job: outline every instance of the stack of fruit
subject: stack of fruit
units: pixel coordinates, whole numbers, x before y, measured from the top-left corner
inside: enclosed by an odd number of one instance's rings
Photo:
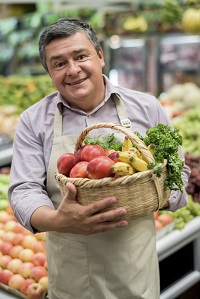
[[[133,146],[132,142],[129,138],[125,137],[124,142],[122,146],[122,151],[110,149],[106,150],[99,144],[86,144],[82,146],[76,153],[65,153],[58,158],[57,164],[58,172],[62,174],[71,178],[79,178],[100,179],[106,177],[117,177],[134,174],[135,172],[148,170],[148,163],[144,156]]]
[[[13,293],[22,298],[37,299],[44,299],[48,293],[48,275],[46,254],[45,247],[45,233],[32,234],[18,223],[14,216],[11,208],[7,200],[7,204],[0,211],[0,287],[1,287]]]

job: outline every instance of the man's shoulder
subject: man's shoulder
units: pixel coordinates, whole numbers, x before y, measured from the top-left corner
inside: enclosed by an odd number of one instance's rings
[[[142,101],[157,101],[157,98],[153,95],[149,93],[132,89],[124,87],[116,86],[116,90],[122,98],[125,101],[129,99],[131,99],[137,101],[137,100]]]
[[[23,113],[42,113],[42,111],[46,111],[53,108],[55,111],[55,108],[58,102],[58,92],[53,92],[55,93],[52,93],[39,100],[39,101],[33,104],[24,111]]]

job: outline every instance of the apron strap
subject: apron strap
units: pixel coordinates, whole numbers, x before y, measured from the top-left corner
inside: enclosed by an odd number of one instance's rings
[[[116,106],[116,108],[118,112],[118,117],[119,115],[121,125],[127,128],[130,128],[131,130],[132,126],[131,121],[129,120],[127,112],[125,107],[124,102],[120,95],[118,94],[114,94],[114,99]]]
[[[127,112],[125,107],[124,102],[119,94],[113,94],[116,107],[120,121],[121,125],[127,128],[130,128],[131,130],[132,125],[130,120],[129,120]],[[62,121],[59,120],[62,118],[62,115],[57,107],[55,110],[54,123],[54,137],[57,137],[62,136]]]
[[[62,136],[62,121],[60,121],[62,118],[62,114],[61,114],[59,109],[58,108],[57,106],[55,110],[54,121],[54,137],[58,137]]]

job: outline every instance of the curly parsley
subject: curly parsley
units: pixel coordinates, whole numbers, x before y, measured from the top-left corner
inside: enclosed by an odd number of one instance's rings
[[[146,136],[142,137],[138,132],[134,132],[139,138],[143,140],[146,145],[147,146],[152,143],[156,145],[155,151],[153,155],[156,163],[149,163],[148,168],[153,169],[155,168],[154,172],[157,176],[161,176],[160,168],[158,168],[158,164],[164,162],[164,159],[168,159],[167,160],[168,175],[165,182],[167,187],[173,190],[181,190],[184,184],[181,176],[182,170],[184,164],[179,155],[178,152],[179,145],[182,145],[182,136],[180,135],[178,130],[172,130],[169,125],[159,124],[151,128],[146,131]]]

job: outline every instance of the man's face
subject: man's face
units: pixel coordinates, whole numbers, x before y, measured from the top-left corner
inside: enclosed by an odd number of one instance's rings
[[[54,40],[47,45],[45,49],[46,61],[48,71],[53,83],[57,89],[70,104],[85,111],[90,111],[103,100],[105,88],[103,83],[102,70],[105,64],[102,50],[97,54],[94,46],[82,31],[80,31],[69,37]]]

